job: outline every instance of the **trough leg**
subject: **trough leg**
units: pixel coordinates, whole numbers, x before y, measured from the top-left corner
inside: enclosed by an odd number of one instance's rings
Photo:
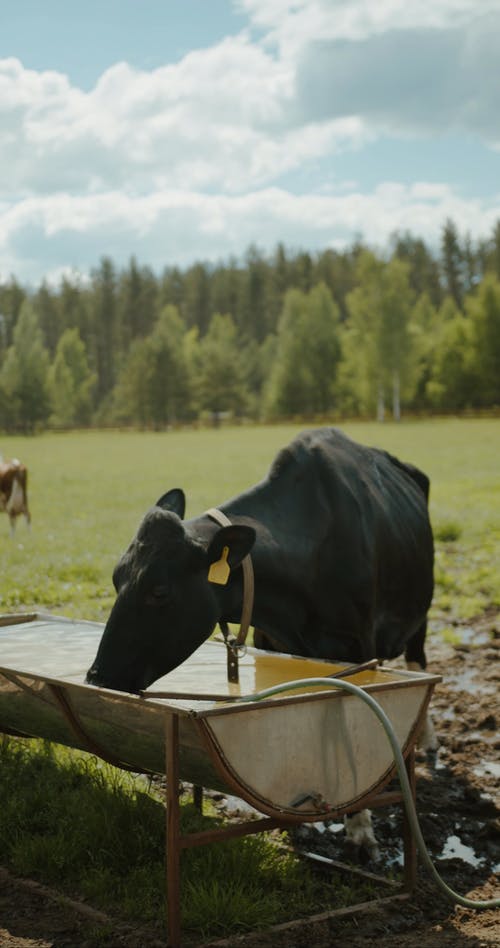
[[[415,840],[406,814],[406,809],[403,804],[403,835],[404,857],[404,878],[403,887],[405,892],[410,892],[415,888],[417,876],[417,852]],[[415,759],[415,751],[413,747],[407,756],[405,763],[412,794],[413,801],[415,804],[416,796]]]
[[[167,719],[166,726],[166,864],[167,878],[168,948],[180,948],[181,940],[180,895],[180,813],[179,790],[179,726],[178,715],[170,714]]]
[[[193,804],[201,815],[203,811],[203,787],[199,785],[193,785]]]

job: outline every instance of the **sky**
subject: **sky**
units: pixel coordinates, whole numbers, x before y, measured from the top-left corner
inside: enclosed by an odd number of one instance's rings
[[[0,280],[13,275],[23,284],[37,286],[43,279],[56,286],[63,275],[87,275],[105,254],[123,268],[133,256],[159,274],[167,266],[243,259],[250,244],[271,255],[280,241],[290,252],[345,248],[360,238],[379,252],[386,252],[395,233],[411,232],[437,250],[445,220],[452,218],[462,236],[489,238],[500,215],[500,0],[271,0],[0,0]]]

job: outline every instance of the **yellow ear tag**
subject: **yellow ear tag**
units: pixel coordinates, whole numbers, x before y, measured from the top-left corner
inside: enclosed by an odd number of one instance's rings
[[[229,546],[224,546],[222,551],[221,558],[217,561],[211,564],[208,573],[208,580],[213,583],[222,585],[226,585],[230,574],[230,567],[227,561],[229,550]]]

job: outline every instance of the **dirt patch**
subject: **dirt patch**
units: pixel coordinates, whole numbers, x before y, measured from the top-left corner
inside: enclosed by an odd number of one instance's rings
[[[485,620],[457,630],[457,644],[452,646],[430,639],[428,647],[429,671],[445,677],[435,694],[432,707],[440,748],[434,761],[418,760],[417,804],[422,830],[429,850],[443,879],[455,890],[476,900],[498,897],[497,873],[500,865],[500,817],[498,791],[500,784],[500,705],[498,700],[500,677],[500,615],[491,613]],[[241,944],[248,948],[327,948],[367,948],[376,943],[388,948],[484,948],[500,945],[500,912],[492,910],[474,911],[451,905],[435,886],[425,871],[421,869],[416,894],[406,901],[350,918],[318,921],[295,929],[226,940],[227,948]],[[99,945],[140,947],[155,943],[145,933],[133,932],[91,911],[85,915],[67,903],[53,901],[42,888],[29,888],[7,875],[0,874],[0,948],[95,948]],[[400,812],[388,810],[374,814],[375,831],[381,847],[380,871],[399,861],[401,832]],[[340,826],[330,825],[307,829],[301,842],[336,859],[345,857]]]

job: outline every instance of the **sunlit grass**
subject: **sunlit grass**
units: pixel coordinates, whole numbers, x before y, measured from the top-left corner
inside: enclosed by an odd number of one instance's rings
[[[113,565],[129,541],[146,509],[170,487],[182,486],[187,493],[188,516],[194,516],[263,478],[275,453],[300,430],[300,425],[142,434],[126,432],[92,432],[0,439],[3,456],[18,456],[28,465],[32,531],[19,522],[15,539],[10,540],[7,516],[0,519],[0,612],[41,610],[104,621],[114,598],[111,580]],[[164,809],[160,800],[127,775],[71,751],[15,741],[4,744],[0,780],[0,859],[15,870],[68,890],[140,923],[162,924],[164,908]],[[457,625],[500,607],[500,420],[440,420],[383,425],[354,423],[341,426],[358,441],[382,447],[426,470],[431,480],[431,513],[436,539],[436,592],[431,614],[431,632],[454,644]],[[254,837],[188,852],[183,858],[186,868],[182,890],[184,925],[206,936],[253,928],[328,907],[353,902],[353,894],[339,878],[328,889],[291,857],[279,856],[265,839]],[[183,807],[184,830],[199,828],[199,816],[191,806]],[[213,826],[214,815],[204,818]]]
[[[165,928],[165,810],[161,792],[145,785],[145,780],[120,771],[89,756],[46,742],[0,738],[0,842],[1,862],[17,874],[34,878],[87,901],[139,927],[150,926],[160,934]],[[339,876],[327,881],[304,866],[295,855],[280,852],[270,840],[261,835],[190,849],[182,855],[181,911],[184,929],[195,931],[205,937],[261,928],[289,918],[375,896],[374,886],[356,880],[353,887]],[[213,810],[202,816],[190,802],[181,805],[181,831],[186,834],[216,828],[221,822]]]
[[[187,496],[187,516],[194,516],[263,478],[276,452],[303,427],[297,425],[171,431],[166,433],[96,432],[45,434],[35,438],[1,438],[0,451],[6,456],[19,456],[28,465],[30,504],[34,520],[31,533],[19,521],[15,541],[10,541],[7,516],[0,519],[0,611],[40,608],[89,619],[104,620],[113,600],[111,576],[115,561],[133,535],[144,512],[170,487],[183,486]],[[500,419],[407,421],[399,424],[352,423],[341,425],[348,434],[363,443],[380,446],[421,467],[431,478],[431,513],[437,546],[435,611],[444,611],[461,620],[500,602]]]

